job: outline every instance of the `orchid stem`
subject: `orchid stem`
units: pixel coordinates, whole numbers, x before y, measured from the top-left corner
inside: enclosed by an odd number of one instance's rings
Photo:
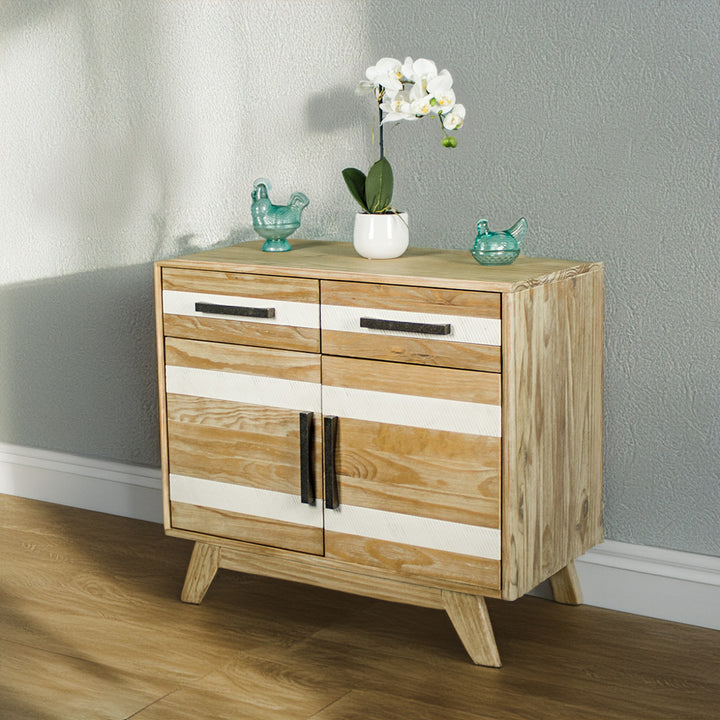
[[[382,123],[383,119],[383,111],[380,104],[380,100],[382,97],[383,89],[380,85],[380,94],[378,100],[379,126],[379,137],[380,155],[380,159],[383,159],[384,155],[384,134],[383,136],[384,128]]]

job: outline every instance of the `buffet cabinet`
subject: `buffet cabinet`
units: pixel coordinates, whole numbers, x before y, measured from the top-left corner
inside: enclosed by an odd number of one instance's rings
[[[277,577],[395,601],[445,609],[474,663],[501,665],[484,598],[515,599],[549,578],[557,601],[582,602],[573,560],[602,540],[602,264],[520,257],[510,266],[482,267],[466,252],[410,248],[401,259],[374,261],[358,257],[348,243],[295,240],[291,253],[264,253],[261,240],[156,263],[155,271],[165,531],[195,541],[181,598],[199,604],[219,567]]]

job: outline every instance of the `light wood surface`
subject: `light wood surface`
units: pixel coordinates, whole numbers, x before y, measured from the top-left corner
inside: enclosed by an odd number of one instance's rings
[[[390,602],[306,585],[299,564],[294,582],[260,576],[250,564],[246,573],[219,571],[202,605],[183,604],[178,596],[193,543],[164,536],[160,525],[0,495],[0,714],[4,720],[198,720],[277,719],[311,720],[511,720],[718,720],[720,637],[719,632],[586,606],[570,607],[528,596],[513,603],[486,601],[504,664],[502,671],[471,664],[445,612],[439,609]],[[427,600],[439,608],[439,596]]]
[[[169,470],[167,424],[167,412],[165,378],[165,338],[163,318],[162,295],[162,278],[163,268],[157,262],[154,267],[154,278],[155,326],[157,361],[158,389],[158,412],[160,443],[160,455],[163,490],[163,521],[166,531],[171,527],[171,523],[169,499]]]
[[[165,342],[166,346],[165,357],[167,365],[172,365],[279,378],[320,383],[320,359],[315,354],[275,350],[271,348],[260,348],[230,345],[217,342],[191,341],[168,337]]]
[[[444,607],[464,646],[471,658],[475,664],[492,667],[501,667],[501,662],[484,598],[443,590],[442,595]]]
[[[172,501],[171,506],[173,521],[173,527],[257,544],[289,549],[298,552],[320,555],[323,551],[323,527],[313,527],[275,519],[261,517],[180,502]]]
[[[385,309],[390,308],[399,311],[437,314],[441,316],[455,316],[482,317],[500,319],[501,295],[496,292],[467,291],[394,285],[385,285],[376,283],[340,282],[328,280],[320,282],[322,301],[323,305],[337,305],[366,308]]]
[[[503,596],[510,600],[520,596],[570,563],[589,548],[602,541],[602,359],[603,355],[602,268],[596,267],[592,272],[516,293],[504,295],[503,319],[503,389],[504,407],[503,430],[503,553],[506,563],[503,572]]]
[[[248,321],[244,322],[231,321],[215,318],[190,317],[179,315],[165,315],[163,320],[166,334],[170,336],[256,346],[313,352],[319,352],[319,333],[318,329],[272,324],[265,324]]]
[[[205,251],[174,260],[162,261],[166,267],[193,267],[233,272],[240,263],[246,272],[292,277],[394,284],[411,284],[417,287],[471,289],[487,292],[508,292],[536,286],[584,273],[598,264],[557,259],[520,257],[510,265],[492,267],[479,265],[467,250],[443,250],[412,247],[400,258],[379,262],[359,257],[349,242],[306,240],[297,239],[292,242],[293,251],[286,253],[269,253],[260,251],[264,241],[251,241],[235,246]]]
[[[325,531],[325,553],[328,558],[342,561],[349,566],[354,566],[357,571],[382,569],[400,579],[440,586],[446,584],[463,583],[470,588],[476,588],[479,593],[486,589],[497,590],[500,586],[500,562],[496,560],[449,552],[441,550],[349,534]],[[368,586],[374,583],[370,572],[367,580]]]
[[[272,276],[250,275],[234,272],[220,272],[204,269],[201,273],[196,270],[180,268],[164,268],[162,275],[162,288],[167,290],[239,296],[317,304],[319,300],[319,286],[316,281],[299,278],[280,278]]]
[[[475,369],[491,372],[499,372],[501,367],[501,347],[455,342],[444,342],[428,339],[352,333],[329,330],[321,330],[323,350],[328,353],[354,357],[373,358],[380,360],[446,367]]]
[[[185,580],[181,594],[181,600],[186,603],[197,604],[201,603],[219,568],[220,558],[220,548],[215,545],[197,542],[194,546],[188,567]]]
[[[574,561],[573,561],[549,578],[554,600],[560,603],[574,605],[582,604],[583,601],[581,588]]]
[[[498,374],[474,372],[445,368],[435,368],[395,363],[380,363],[376,361],[329,356],[323,358],[322,369],[322,379],[323,385],[346,387],[424,397],[497,405],[501,404],[501,380]]]

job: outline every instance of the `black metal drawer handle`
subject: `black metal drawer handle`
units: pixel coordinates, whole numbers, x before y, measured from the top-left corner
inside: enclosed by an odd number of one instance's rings
[[[311,456],[311,450],[313,443],[313,412],[300,412],[299,417],[300,457],[300,488],[301,502],[307,504],[314,504],[316,499],[315,494],[315,489]]]
[[[253,307],[225,305],[210,303],[197,302],[195,305],[195,312],[238,316],[262,318],[275,318],[275,308],[257,308]]]
[[[386,330],[404,332],[411,332],[432,335],[448,335],[452,332],[452,328],[451,324],[440,324],[422,323],[388,320],[365,317],[360,317],[360,327],[378,330]]]
[[[324,470],[325,492],[325,506],[329,509],[336,509],[339,505],[335,467],[335,449],[338,419],[336,416],[324,416]]]

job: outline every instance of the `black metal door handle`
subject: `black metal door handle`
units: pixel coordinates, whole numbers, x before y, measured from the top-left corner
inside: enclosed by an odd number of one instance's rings
[[[313,412],[300,412],[299,417],[300,459],[300,488],[301,502],[307,504],[314,504],[316,498],[311,454],[311,450],[313,443]]]
[[[226,305],[200,302],[195,302],[195,312],[238,316],[264,318],[275,318],[275,308],[261,308],[241,306]]]
[[[411,332],[432,335],[449,335],[452,331],[452,324],[443,324],[421,323],[380,319],[378,318],[360,317],[360,327],[379,330],[386,330],[402,332]]]
[[[324,416],[324,470],[325,492],[325,506],[329,509],[336,509],[339,505],[335,467],[335,449],[338,420],[337,416]]]

